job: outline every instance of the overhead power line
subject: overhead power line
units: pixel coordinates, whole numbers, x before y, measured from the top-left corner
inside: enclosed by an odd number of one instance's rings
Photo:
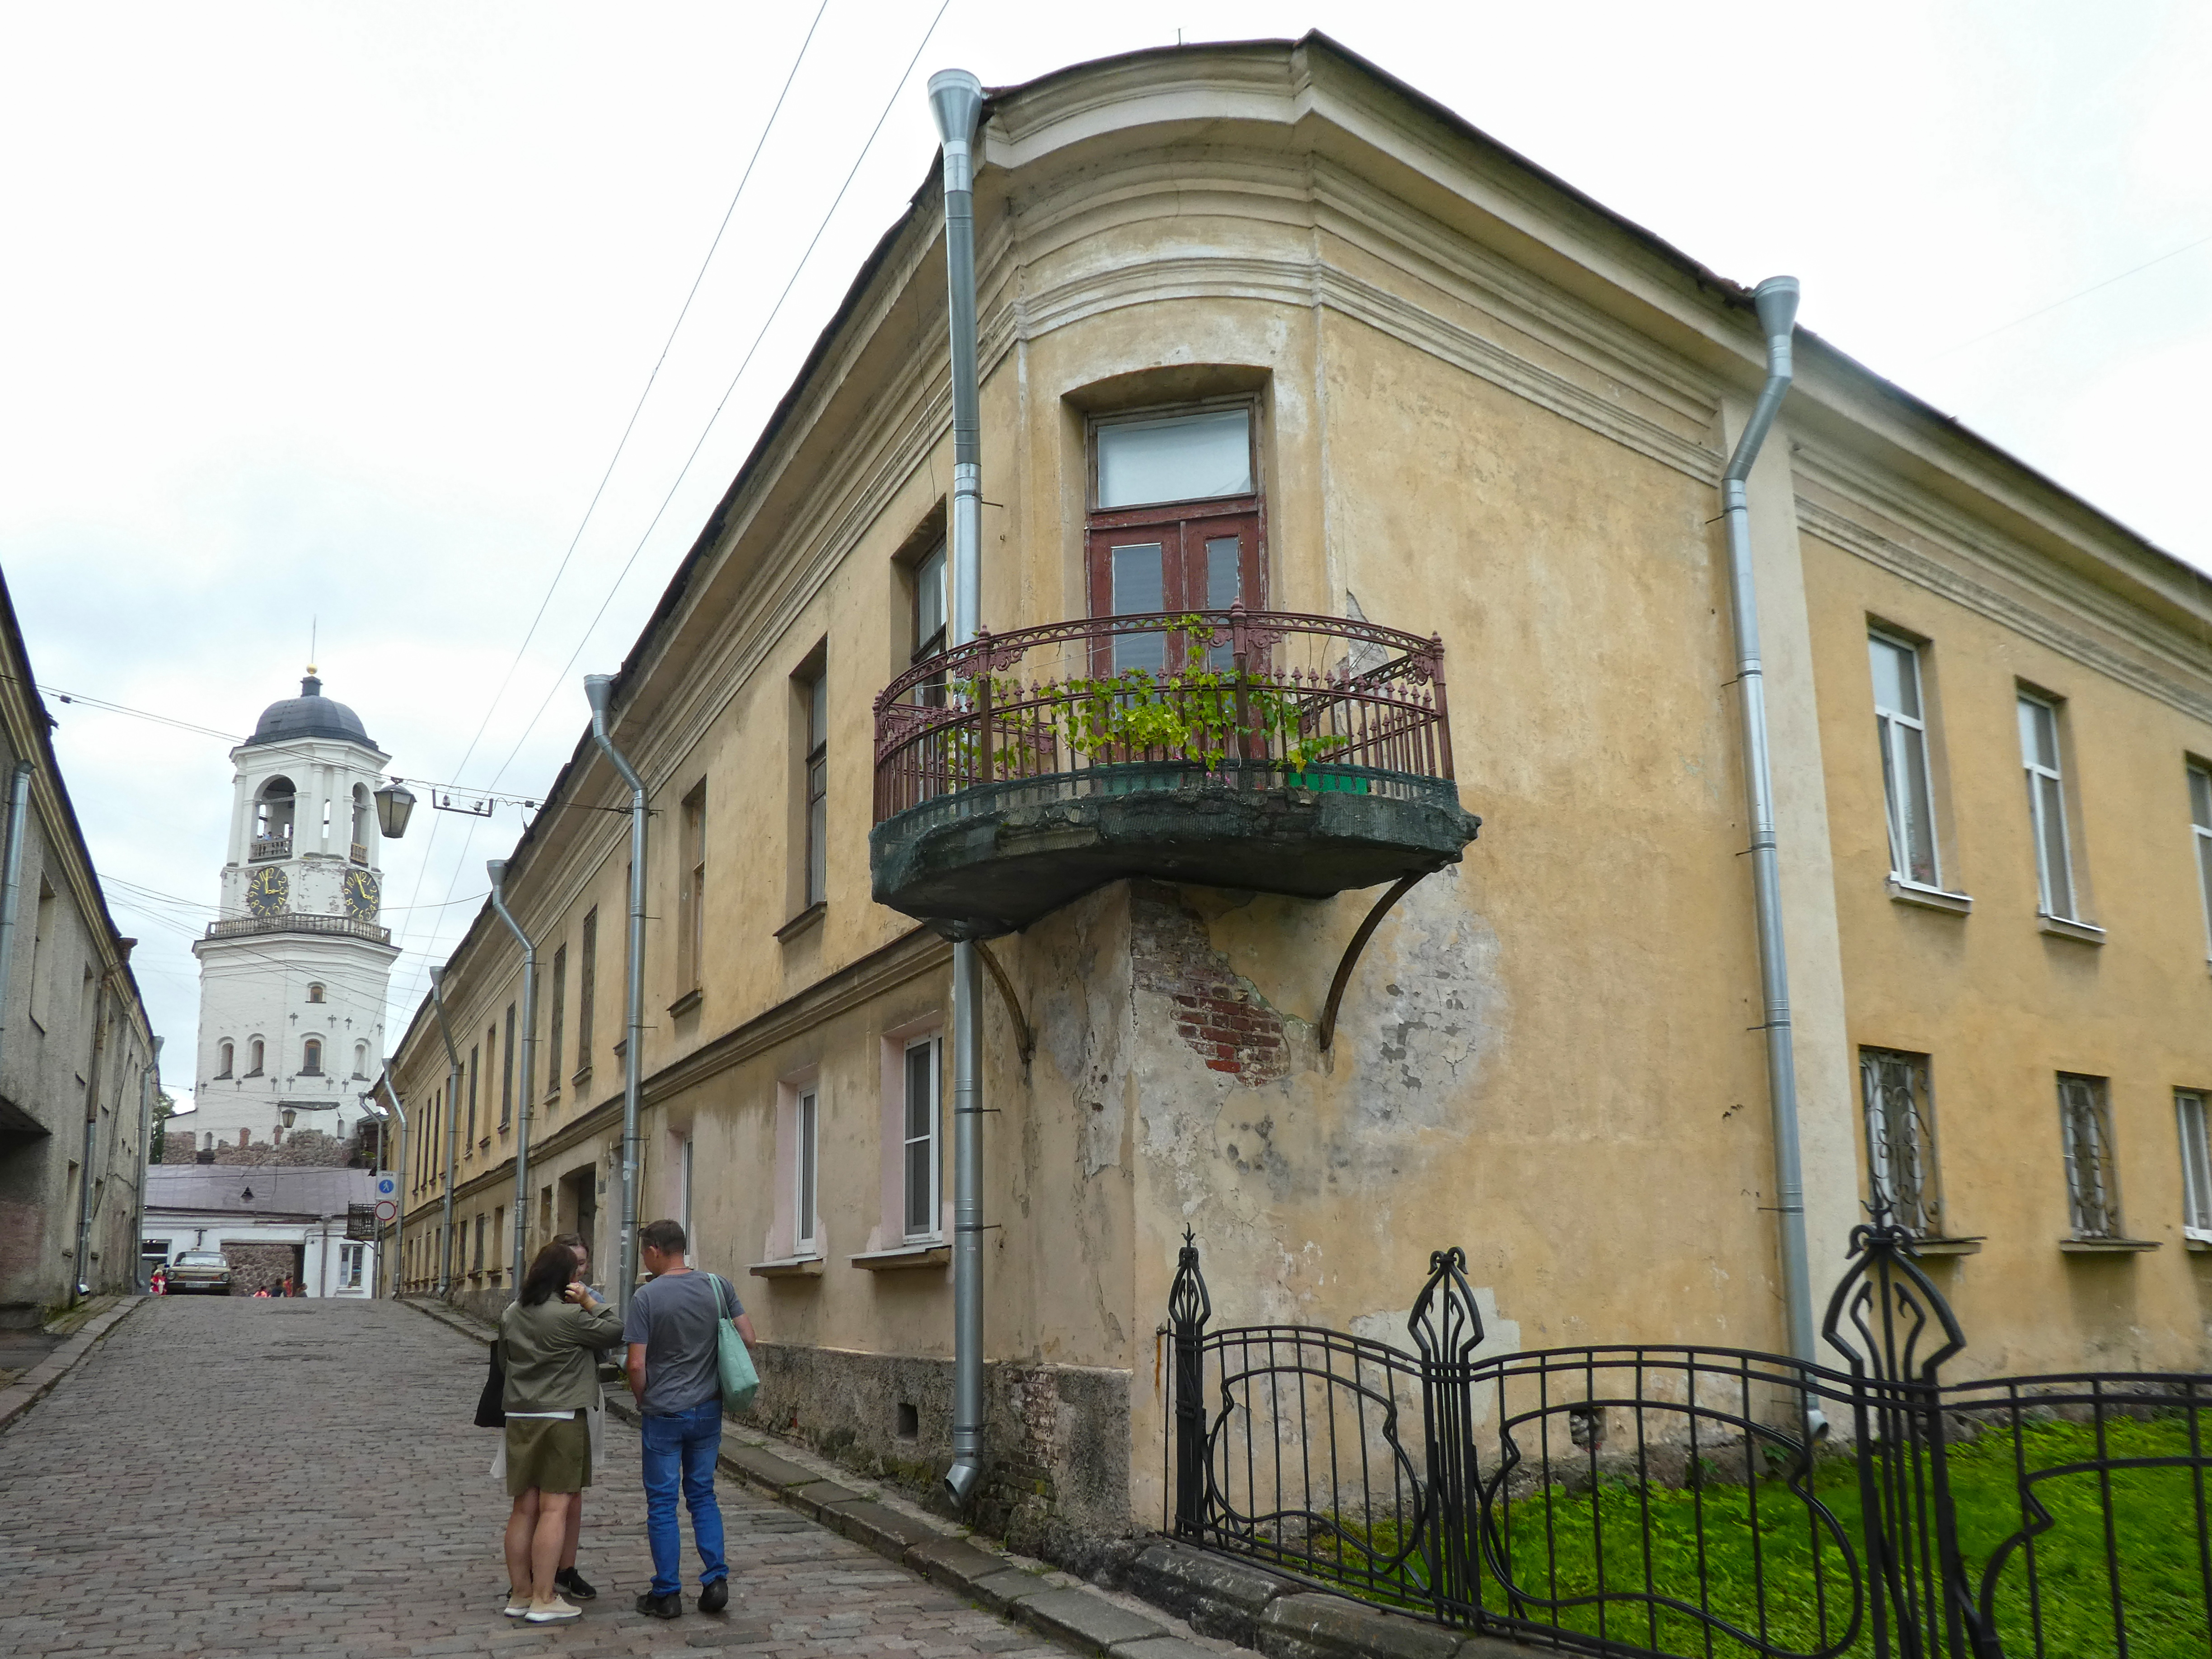
[[[1932,362],[1975,345],[2163,263],[2212,242],[2212,235],[2207,235],[2082,289],[1936,353],[1923,362]]]

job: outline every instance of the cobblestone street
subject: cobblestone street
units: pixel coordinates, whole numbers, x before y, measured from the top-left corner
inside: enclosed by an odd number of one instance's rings
[[[725,1648],[767,1656],[1060,1654],[1039,1638],[724,1478],[732,1595],[726,1613],[700,1615],[690,1580],[684,1618],[662,1623],[632,1610],[650,1577],[635,1431],[610,1419],[604,1462],[587,1496],[580,1568],[601,1592],[575,1625],[534,1628],[503,1620],[500,1534],[508,1500],[488,1473],[497,1436],[470,1424],[485,1367],[483,1347],[416,1312],[380,1302],[157,1298],[141,1307],[0,1440],[0,1655],[630,1655]]]

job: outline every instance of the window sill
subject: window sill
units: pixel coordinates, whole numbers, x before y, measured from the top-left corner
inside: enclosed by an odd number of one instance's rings
[[[592,1075],[591,1066],[586,1066],[578,1070],[572,1077],[571,1085],[580,1090],[588,1083]]]
[[[1893,877],[1887,880],[1887,891],[1894,902],[1963,915],[1971,913],[1972,903],[1972,896],[1902,882]]]
[[[2106,929],[2093,925],[2039,913],[2039,932],[2046,935],[2068,939],[2092,945],[2102,945],[2106,941]]]
[[[1981,1253],[1985,1236],[1959,1237],[1936,1237],[1914,1241],[1909,1248],[1911,1254],[1924,1256],[1965,1256]]]
[[[858,1255],[848,1258],[853,1265],[871,1271],[892,1271],[941,1267],[950,1264],[950,1249],[948,1243],[924,1242],[894,1249]]]
[[[613,1045],[612,1053],[614,1057],[618,1060],[625,1058],[628,1053],[629,1044],[629,1038],[626,1035],[623,1039],[618,1041]]]
[[[2185,1243],[2185,1250],[2194,1253],[2212,1253],[2212,1238],[2196,1237],[2192,1237],[2186,1239]]]
[[[788,943],[820,922],[826,915],[827,900],[817,902],[809,906],[775,932],[774,937],[781,943]]]
[[[672,1017],[681,1017],[696,1012],[701,1005],[702,995],[701,989],[694,988],[669,1006],[668,1012]]]
[[[767,1261],[749,1265],[747,1270],[750,1275],[765,1278],[819,1278],[824,1271],[823,1259],[819,1256],[804,1256]]]
[[[2124,1255],[2145,1253],[2160,1248],[2160,1241],[2128,1239],[2081,1238],[2062,1238],[2057,1244],[2062,1252],[2082,1255]]]

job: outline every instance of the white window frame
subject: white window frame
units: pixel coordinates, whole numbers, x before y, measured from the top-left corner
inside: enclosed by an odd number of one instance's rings
[[[2208,1091],[2177,1088],[2174,1091],[2183,1181],[2185,1239],[2212,1244],[2212,1139],[2208,1139]]]
[[[338,1288],[343,1290],[360,1289],[363,1278],[366,1246],[362,1243],[342,1243],[339,1247]]]
[[[2065,812],[2063,741],[2057,702],[2022,690],[2017,693],[2017,708],[2021,714],[2022,759],[2028,792],[2040,914],[2057,920],[2078,921],[2078,881],[2072,868],[2070,836]],[[2047,764],[2039,760],[2027,738],[2028,708],[2040,709],[2050,715],[2054,762]],[[2063,909],[2055,907],[2050,881],[2051,842],[2055,835],[2058,866],[2063,871],[2068,888]],[[2056,826],[2050,822],[2045,807],[2045,784],[2057,800]]]
[[[797,1089],[793,1106],[793,1195],[792,1251],[794,1258],[818,1255],[820,1244],[820,1219],[818,1206],[819,1086],[811,1084]]]
[[[2191,813],[2193,845],[2200,878],[2200,890],[2206,918],[2208,960],[2212,960],[2212,766],[2192,760],[2187,766]]]
[[[1911,665],[1914,697],[1922,712],[1917,716],[1884,706],[1878,695],[1875,702],[1878,738],[1881,751],[1892,878],[1900,884],[1923,890],[1943,891],[1942,856],[1936,823],[1931,742],[1927,723],[1927,692],[1921,665],[1921,644],[1880,629],[1869,629],[1869,646],[1881,645],[1902,653]],[[1908,745],[1901,733],[1908,729],[1919,734],[1918,781],[1928,818],[1925,827],[1931,878],[1924,881],[1911,874],[1910,830],[1905,822],[1910,763]]]
[[[942,1036],[938,1032],[908,1039],[902,1046],[899,1079],[900,1119],[900,1157],[898,1167],[898,1189],[903,1238],[911,1243],[942,1237]],[[912,1055],[927,1050],[929,1097],[926,1106],[927,1132],[917,1137],[913,1132]],[[917,1226],[912,1211],[912,1176],[917,1155],[927,1161],[927,1201],[922,1225]]]

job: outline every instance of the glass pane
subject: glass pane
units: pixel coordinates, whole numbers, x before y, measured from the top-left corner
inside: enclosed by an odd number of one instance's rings
[[[1899,725],[1896,729],[1901,753],[1900,757],[1905,774],[1901,803],[1905,855],[1909,858],[1909,879],[1930,887],[1939,885],[1923,733],[1919,729]]]
[[[1163,544],[1157,542],[1111,548],[1111,615],[1155,614],[1164,610]],[[1115,670],[1142,669],[1158,672],[1164,669],[1166,637],[1160,633],[1118,635],[1114,645]]]
[[[2203,769],[2193,767],[2188,769],[2193,822],[2200,828],[2212,830],[2212,775]]]
[[[812,796],[808,806],[807,902],[809,905],[826,900],[826,794],[811,791]]]
[[[2212,931],[2212,836],[2198,836],[2196,841],[2208,918],[2208,929]]]
[[[826,741],[827,720],[826,672],[813,680],[810,690],[809,735],[809,750],[823,746]]]
[[[2070,919],[2074,914],[2065,843],[2061,787],[2057,780],[2039,775],[2033,781],[2039,793],[2044,879],[2050,915]]]
[[[2212,1148],[2208,1148],[2203,1096],[2191,1092],[2179,1092],[2176,1097],[2184,1164],[2185,1224],[2201,1230],[2212,1226]]]
[[[2048,706],[2032,699],[2021,698],[2019,706],[2024,758],[2030,763],[2057,770],[2058,763],[2054,713]]]
[[[811,1242],[815,1235],[816,1157],[817,1150],[817,1097],[811,1093],[799,1096],[797,1114],[797,1172],[794,1236],[799,1242]]]
[[[1096,432],[1099,508],[1109,508],[1249,494],[1253,490],[1249,408],[1237,408],[1101,426]]]
[[[930,1212],[931,1146],[927,1142],[908,1143],[905,1150],[905,1210],[904,1230],[909,1237],[932,1231],[933,1225]]]
[[[915,578],[915,614],[914,649],[918,656],[936,643],[940,644],[946,623],[945,550],[941,545],[916,566]]]
[[[1240,538],[1233,535],[1206,538],[1205,544],[1206,590],[1205,609],[1227,611],[1242,598]]]
[[[1920,718],[1916,652],[1877,636],[1870,636],[1869,643],[1875,700],[1878,708],[1905,714],[1916,719]]]
[[[928,1136],[932,1131],[933,1081],[933,1046],[920,1044],[906,1051],[905,1110],[905,1138],[909,1140]]]

